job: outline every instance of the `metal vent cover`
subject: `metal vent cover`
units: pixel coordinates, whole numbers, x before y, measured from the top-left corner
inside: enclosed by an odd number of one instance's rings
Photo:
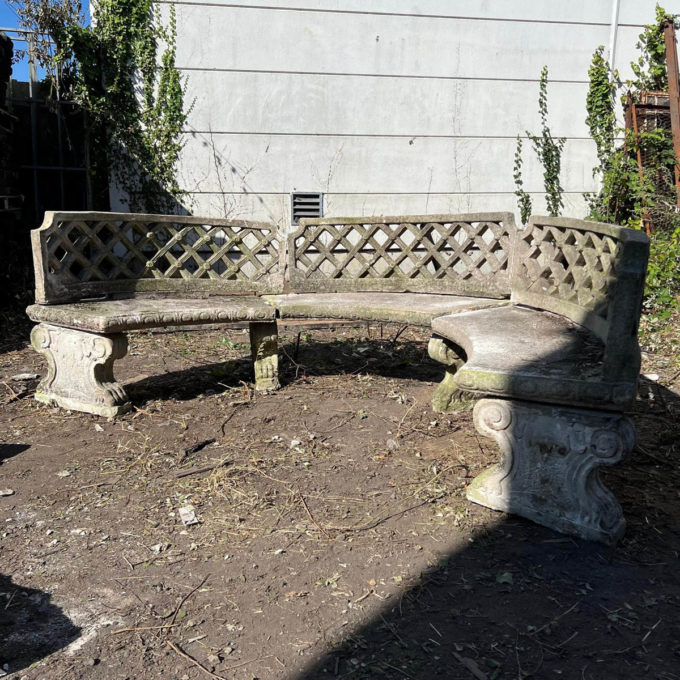
[[[318,218],[323,216],[323,193],[301,192],[293,192],[291,195],[291,225],[298,225],[301,218]]]

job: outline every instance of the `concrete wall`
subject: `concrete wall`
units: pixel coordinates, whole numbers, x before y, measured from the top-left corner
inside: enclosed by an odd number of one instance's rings
[[[562,177],[567,215],[584,216],[583,192],[595,189],[592,173],[596,153],[584,121],[588,66],[597,45],[611,46],[613,0],[370,0],[210,0],[174,2],[178,28],[177,65],[188,79],[188,102],[193,101],[179,173],[182,186],[190,192],[187,206],[193,213],[289,221],[291,191],[324,191],[326,215],[352,215],[516,209],[512,171],[516,134],[540,130],[537,106],[539,74],[543,65],[550,67],[549,110],[553,135],[566,137]],[[625,79],[642,25],[654,21],[655,0],[619,0],[614,63]],[[542,171],[527,141],[525,145],[525,188],[534,195],[534,212],[543,212]],[[680,0],[665,1],[668,12],[680,12]],[[161,8],[167,16],[168,1]]]

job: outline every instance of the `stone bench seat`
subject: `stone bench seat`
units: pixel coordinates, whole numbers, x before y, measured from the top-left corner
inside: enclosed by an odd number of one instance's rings
[[[552,313],[519,306],[509,306],[502,309],[472,311],[437,317],[432,322],[433,332],[453,345],[453,351],[461,354],[461,364],[455,374],[455,385],[467,392],[558,404],[588,406],[605,409],[619,410],[631,404],[636,395],[636,380],[612,381],[603,376],[604,343],[593,334],[565,317]]]
[[[322,318],[390,322],[429,327],[434,319],[451,313],[509,304],[507,300],[489,299],[478,297],[420,293],[346,292],[348,293],[297,293],[281,295],[267,295],[262,297],[277,310],[280,318]]]
[[[35,322],[52,324],[57,326],[97,333],[116,333],[142,329],[181,325],[194,325],[248,321],[275,321],[276,310],[260,297],[243,295],[227,296],[214,295],[209,297],[181,297],[154,296],[80,302],[57,305],[32,305],[27,308],[27,315]]]

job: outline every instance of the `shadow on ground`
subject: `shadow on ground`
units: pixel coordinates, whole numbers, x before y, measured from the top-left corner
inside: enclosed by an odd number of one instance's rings
[[[347,639],[297,678],[311,680],[325,677],[380,678],[541,678],[562,677],[591,679],[631,677],[673,678],[680,659],[679,627],[675,613],[680,602],[677,582],[670,590],[655,588],[655,582],[672,564],[647,565],[625,561],[620,554],[591,543],[567,539],[523,521],[511,520],[484,534],[476,536],[470,546],[436,566],[398,600],[390,602],[378,618],[350,634]]]
[[[508,516],[495,527],[474,536],[466,549],[449,551],[416,582],[406,585],[400,599],[393,598],[372,621],[334,642],[334,649],[294,679],[343,678],[361,679],[376,678],[402,679],[449,678],[488,680],[503,678],[580,678],[590,680],[643,677],[664,680],[680,679],[680,571],[677,567],[680,554],[678,443],[680,439],[680,397],[643,377],[640,397],[632,414],[638,430],[638,444],[628,459],[602,476],[623,505],[629,531],[615,549],[567,537],[518,518]]]
[[[0,443],[0,466],[6,460],[30,448],[30,445],[24,444],[10,444]]]
[[[601,474],[622,505],[629,531],[615,549],[567,537],[518,518],[498,514],[499,524],[475,534],[465,548],[442,545],[437,561],[411,583],[398,582],[402,595],[387,599],[378,615],[357,629],[340,622],[326,631],[324,641],[331,650],[300,673],[285,675],[292,680],[316,680],[320,678],[457,679],[497,680],[503,678],[579,678],[586,680],[637,678],[680,679],[680,571],[677,567],[680,554],[680,475],[678,463],[680,432],[680,398],[674,393],[643,377],[639,399],[631,415],[637,427],[638,443],[628,459]],[[442,368],[427,357],[422,344],[344,341],[328,343],[305,342],[296,355],[294,343],[283,346],[281,369],[284,384],[314,376],[360,372],[435,381],[441,378]],[[244,357],[227,364],[212,364],[142,380],[130,386],[132,396],[156,398],[178,390],[185,399],[250,380],[250,360]],[[347,602],[347,609],[360,606],[361,596]],[[489,452],[497,450],[494,444],[481,440]]]
[[[61,649],[78,637],[82,629],[73,624],[60,608],[51,603],[51,595],[42,591],[16,585],[9,576],[0,575],[0,667],[6,672],[13,673],[27,668],[56,651]]]
[[[283,386],[297,380],[320,375],[341,375],[350,373],[370,373],[390,378],[406,378],[438,382],[442,377],[442,366],[431,359],[422,345],[414,343],[393,343],[389,341],[365,340],[337,340],[333,342],[319,342],[311,340],[298,347],[294,341],[289,343],[283,342],[280,348],[280,378]],[[175,398],[182,401],[194,399],[202,394],[220,392],[253,381],[252,359],[249,355],[224,362],[203,364],[178,371],[174,371],[147,377],[124,386],[134,403],[142,404],[154,399]]]

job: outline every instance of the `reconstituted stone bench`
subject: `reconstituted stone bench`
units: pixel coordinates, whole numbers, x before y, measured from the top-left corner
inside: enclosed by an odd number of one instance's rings
[[[127,354],[126,331],[167,326],[250,321],[250,336],[258,390],[278,389],[276,312],[259,295],[283,290],[281,252],[275,225],[195,217],[102,213],[47,213],[40,229],[32,232],[36,285],[36,304],[29,307],[26,313],[39,324],[32,331],[32,345],[47,358],[48,373],[36,392],[37,400],[112,418],[130,409],[131,404],[124,390],[113,378],[113,362]]]
[[[286,238],[278,236],[274,225],[204,218],[96,213],[48,213],[43,227],[33,232],[36,276],[36,304],[27,309],[32,320],[39,322],[31,334],[34,347],[48,358],[48,373],[35,395],[40,401],[111,417],[129,408],[129,399],[113,378],[112,363],[126,353],[125,331],[162,326],[241,321],[250,322],[256,386],[260,391],[278,388],[276,318],[336,318],[413,324],[433,328],[429,354],[445,365],[446,375],[432,398],[436,411],[455,409],[461,400],[481,397],[473,409],[476,429],[500,443],[502,461],[473,480],[467,497],[481,505],[518,514],[561,531],[609,543],[616,541],[626,528],[619,503],[600,482],[597,467],[618,462],[634,445],[634,427],[622,412],[635,399],[640,358],[637,332],[648,250],[647,236],[622,227],[562,218],[532,217],[527,228],[517,229],[511,213],[301,220],[300,228]]]

